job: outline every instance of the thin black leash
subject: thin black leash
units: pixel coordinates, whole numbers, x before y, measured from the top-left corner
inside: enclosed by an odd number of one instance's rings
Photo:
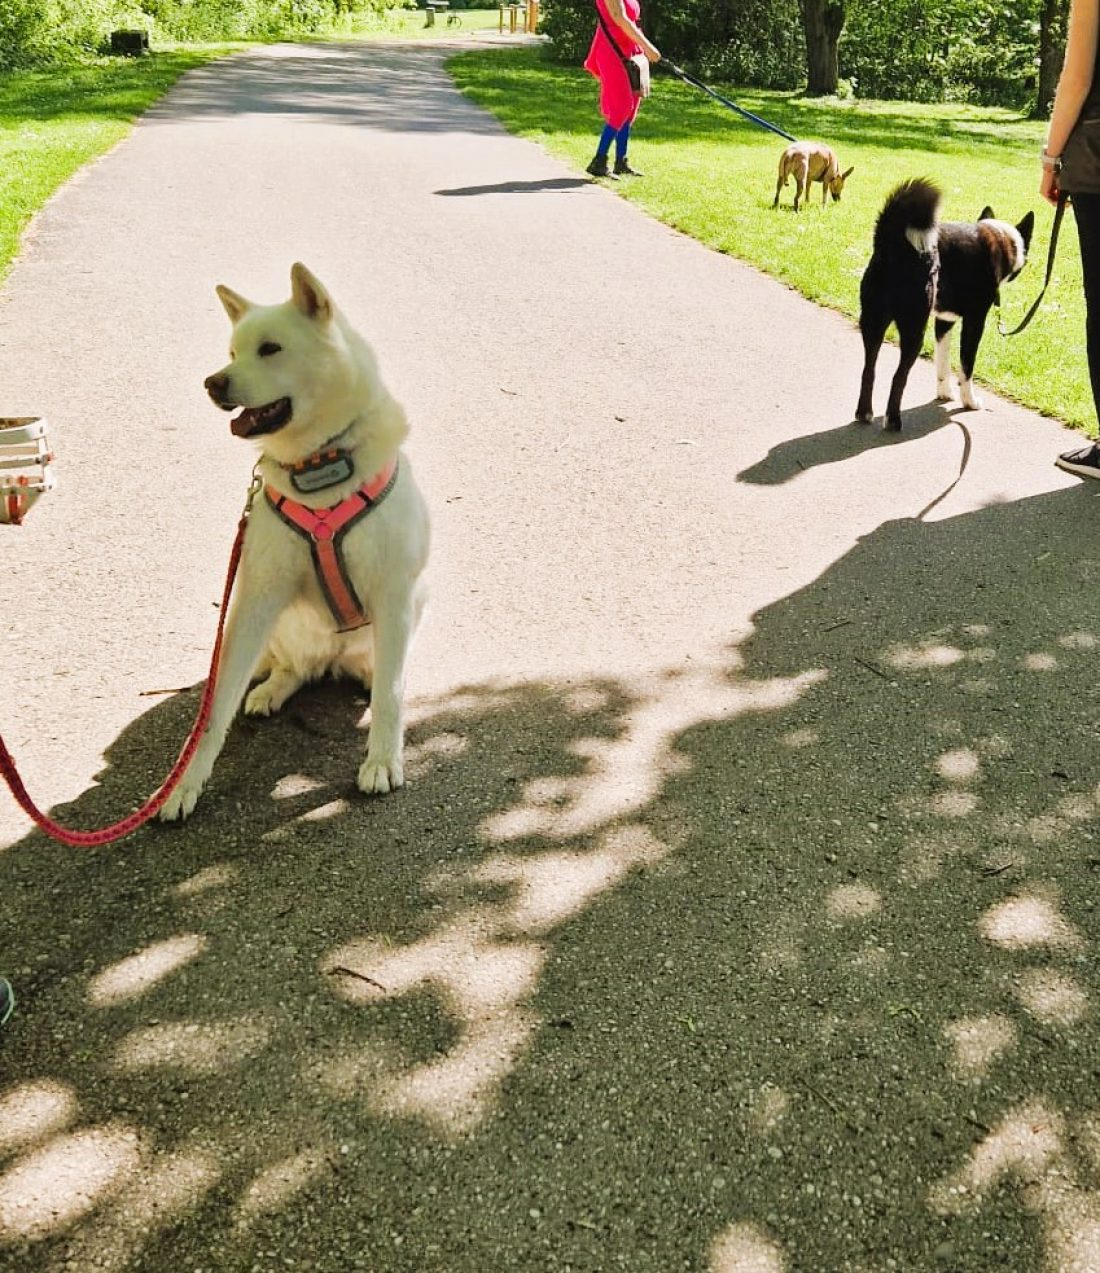
[[[1060,192],[1050,237],[1045,278],[1040,292],[1020,323],[1010,331],[1005,330],[1001,315],[999,293],[997,303],[998,316],[997,321],[997,330],[1002,337],[1013,336],[1024,330],[1035,315],[1044,297],[1052,277],[1058,238],[1067,200],[1066,194]]]
[[[717,92],[667,59],[662,57],[658,65],[666,69],[677,78],[699,89],[733,111],[759,126],[792,142],[798,140],[789,133],[740,106]]]

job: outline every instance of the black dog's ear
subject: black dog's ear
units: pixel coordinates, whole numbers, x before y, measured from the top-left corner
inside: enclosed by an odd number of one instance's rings
[[[1029,245],[1033,232],[1035,219],[1033,211],[1029,211],[1017,225],[1017,229],[1024,241],[1025,246]]]
[[[990,208],[987,204],[983,209],[978,218],[979,221],[989,219],[994,219],[995,215],[991,207]]]

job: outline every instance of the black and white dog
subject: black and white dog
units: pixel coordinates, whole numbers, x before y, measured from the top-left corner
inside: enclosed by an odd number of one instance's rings
[[[862,279],[860,327],[864,345],[865,359],[856,419],[871,422],[875,363],[889,325],[897,324],[901,355],[888,400],[884,427],[892,432],[901,430],[901,400],[910,370],[918,357],[930,314],[935,314],[937,388],[939,400],[950,400],[950,333],[956,321],[961,321],[959,390],[963,406],[974,410],[981,405],[971,386],[975,360],[989,310],[997,302],[1000,285],[1016,277],[1024,267],[1035,219],[1030,211],[1016,227],[995,219],[991,208],[984,209],[977,223],[939,222],[940,189],[924,178],[906,181],[890,194],[875,224],[873,255]]]

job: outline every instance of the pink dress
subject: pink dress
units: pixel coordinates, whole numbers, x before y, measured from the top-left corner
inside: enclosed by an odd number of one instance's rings
[[[612,45],[598,22],[593,41],[583,66],[600,81],[600,112],[611,127],[618,129],[635,119],[642,97],[633,93],[620,55]],[[596,0],[597,7],[604,21],[613,33],[617,46],[626,58],[643,51],[614,22],[603,0]],[[623,8],[626,16],[637,24],[640,17],[640,0],[623,0]]]

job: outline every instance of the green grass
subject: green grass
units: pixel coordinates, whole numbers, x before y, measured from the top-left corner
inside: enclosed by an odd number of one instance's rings
[[[18,249],[20,238],[29,220],[61,184],[88,161],[104,153],[126,134],[133,120],[157,99],[182,73],[228,51],[226,46],[208,46],[154,54],[143,59],[102,59],[58,69],[0,75],[0,279],[5,275]]]
[[[631,145],[631,161],[647,175],[642,180],[618,182],[614,190],[662,220],[710,246],[758,266],[811,299],[856,317],[859,280],[869,256],[874,219],[889,189],[908,176],[930,176],[943,187],[945,219],[973,220],[988,203],[1001,218],[1016,222],[1031,208],[1038,217],[1030,264],[1020,279],[1003,290],[1006,326],[1020,319],[1041,285],[1053,210],[1038,197],[1038,153],[1046,126],[1005,110],[968,106],[803,99],[775,92],[726,90],[726,95],[799,138],[827,140],[845,166],[856,165],[841,202],[821,210],[819,185],[808,209],[796,216],[790,211],[791,185],[778,212],[772,210],[778,158],[786,142],[742,120],[696,90],[658,74],[653,95],[643,106]],[[978,380],[1023,403],[1094,433],[1096,424],[1086,367],[1083,306],[1077,238],[1068,218],[1060,240],[1055,277],[1043,306],[1025,333],[1006,341],[989,322],[978,358]],[[447,65],[460,88],[517,134],[536,141],[581,170],[591,157],[599,127],[595,83],[583,70],[551,64],[530,48],[458,53]]]

